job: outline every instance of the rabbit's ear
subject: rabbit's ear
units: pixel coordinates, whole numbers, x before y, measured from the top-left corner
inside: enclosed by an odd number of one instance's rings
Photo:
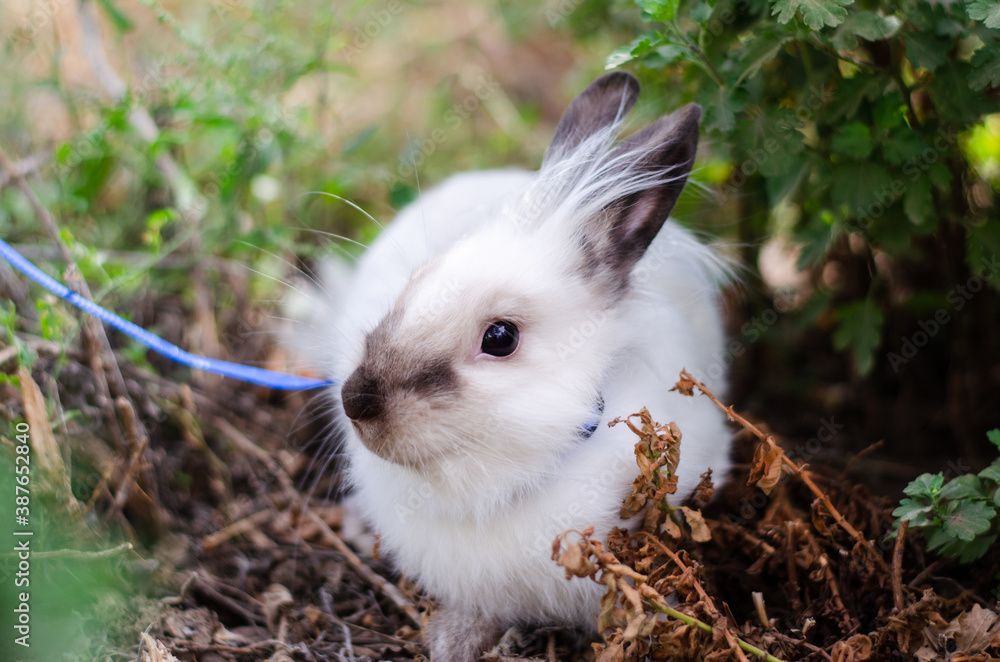
[[[686,183],[694,161],[698,143],[701,106],[689,104],[634,134],[613,150],[613,158],[622,160],[623,164],[636,178],[632,181],[646,182],[614,200],[614,191],[607,191],[613,201],[604,207],[604,212],[589,220],[583,230],[583,243],[586,255],[585,270],[592,273],[598,271],[610,272],[622,284],[630,270],[646,251],[668,217]],[[623,183],[617,181],[616,188]]]
[[[551,143],[547,149],[543,161],[543,166],[560,161],[575,150],[584,140],[600,130],[620,121],[630,110],[638,98],[640,87],[638,81],[632,74],[622,71],[617,71],[603,75],[591,83],[569,106],[560,120]]]

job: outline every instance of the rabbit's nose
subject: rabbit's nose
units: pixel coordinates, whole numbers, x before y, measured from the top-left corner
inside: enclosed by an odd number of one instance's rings
[[[385,407],[385,398],[380,381],[366,373],[363,368],[358,368],[347,380],[343,385],[341,393],[342,403],[346,414],[354,421],[364,421],[376,418],[383,414]]]

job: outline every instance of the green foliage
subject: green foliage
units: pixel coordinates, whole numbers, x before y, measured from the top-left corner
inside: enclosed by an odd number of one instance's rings
[[[915,479],[903,490],[907,496],[893,512],[897,528],[900,522],[909,522],[910,529],[921,529],[926,538],[928,549],[944,555],[958,558],[961,562],[968,563],[984,556],[1000,536],[1000,517],[996,516],[1000,508],[1000,457],[979,473],[959,476],[945,483],[942,473],[933,474],[925,473]],[[989,440],[1000,449],[1000,430],[994,429],[987,433]]]
[[[879,345],[881,329],[884,321],[882,313],[870,299],[848,303],[839,308],[836,315],[839,325],[833,336],[834,345],[839,349],[852,348],[856,369],[863,374],[871,370],[875,352]]]
[[[15,633],[21,592],[30,596],[30,649],[15,645],[15,636],[5,636],[0,643],[0,660],[104,660],[119,641],[135,642],[135,633],[148,625],[148,621],[142,622],[139,608],[149,590],[149,576],[135,570],[140,567],[127,552],[106,555],[88,554],[115,548],[117,544],[112,535],[96,535],[93,529],[67,516],[66,503],[55,496],[34,464],[30,484],[30,537],[14,536],[13,531],[24,531],[25,527],[15,525],[13,515],[0,524],[0,531],[12,550],[27,540],[31,554],[27,571],[22,566],[16,553],[0,556],[0,576],[4,584],[0,594],[0,626],[8,633]],[[5,477],[0,482],[0,497],[6,503],[15,504],[14,451],[4,444],[0,449],[0,469]],[[0,437],[16,440],[15,422],[0,421]],[[88,496],[100,474],[88,486]]]
[[[884,0],[718,0],[714,2],[637,0],[644,29],[630,44],[609,54],[607,69],[629,64],[650,79],[666,81],[664,108],[692,100],[702,104],[713,157],[729,158],[732,174],[721,182],[721,214],[747,220],[740,238],[779,235],[800,248],[799,266],[821,269],[831,261],[866,264],[867,278],[817,288],[812,297],[826,299],[836,325],[831,337],[835,347],[849,354],[858,373],[867,374],[879,363],[876,353],[900,297],[894,297],[884,269],[873,269],[876,254],[897,261],[920,259],[928,247],[964,251],[967,270],[977,274],[993,252],[974,245],[967,252],[955,236],[974,238],[1000,227],[993,200],[1000,187],[996,145],[1000,138],[997,96],[1000,85],[1000,4],[994,0],[948,3]],[[956,284],[952,279],[904,293],[905,297],[943,294]],[[774,211],[783,205],[794,210],[794,222],[782,224]],[[969,204],[971,190],[979,190],[985,203]],[[920,240],[931,234],[939,238],[929,244]]]
[[[996,0],[973,0],[967,4],[967,11],[970,18],[974,20],[981,21],[989,28],[1000,29],[1000,3]]]
[[[807,26],[813,30],[819,30],[825,26],[835,27],[844,21],[847,16],[847,11],[844,7],[853,3],[853,0],[775,0],[771,14],[776,14],[779,23],[786,24],[794,18],[797,12]]]

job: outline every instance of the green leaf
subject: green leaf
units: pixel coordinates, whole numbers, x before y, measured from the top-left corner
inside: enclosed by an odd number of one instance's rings
[[[390,203],[394,208],[399,209],[407,205],[417,198],[418,193],[413,187],[407,184],[397,184],[392,186],[389,192],[389,199]]]
[[[833,185],[831,197],[835,204],[848,206],[852,214],[857,218],[867,217],[871,214],[881,215],[899,196],[893,189],[894,180],[882,164],[869,161],[844,163],[833,170]],[[880,207],[882,212],[875,214]],[[897,188],[903,185],[899,182]]]
[[[949,191],[952,179],[952,174],[948,167],[942,162],[938,161],[930,165],[928,169],[928,174],[933,185],[944,193]]]
[[[880,74],[872,75],[858,74],[853,77],[845,80],[841,83],[836,93],[827,105],[827,112],[829,120],[836,120],[842,117],[849,119],[854,119],[862,102],[866,99],[870,101],[880,98],[884,95],[889,80]]]
[[[713,6],[705,2],[700,2],[689,9],[689,16],[695,21],[700,24],[703,24],[709,20],[713,11]]]
[[[632,60],[642,56],[652,51],[658,46],[664,43],[663,37],[655,32],[647,32],[633,40],[629,45],[614,50],[607,58],[605,64],[605,69],[608,70],[616,68]]]
[[[944,531],[952,537],[965,541],[971,541],[978,535],[989,530],[993,517],[997,514],[994,509],[985,503],[977,501],[958,501],[950,503],[945,513],[941,516]]]
[[[953,536],[945,532],[941,526],[937,525],[924,532],[927,542],[927,549],[932,551],[941,549],[961,542],[956,540]],[[952,549],[949,555],[954,555],[958,553],[958,549]]]
[[[934,474],[926,473],[922,474],[909,483],[903,491],[906,495],[913,497],[924,497],[929,499],[938,495],[943,485],[943,473]]]
[[[961,550],[958,555],[960,563],[970,563],[984,556],[991,548],[998,538],[997,534],[979,537],[968,543],[963,545]]]
[[[778,14],[778,23],[787,24],[794,16],[797,11],[801,13],[802,19],[807,26],[815,31],[821,30],[824,26],[835,27],[841,24],[847,16],[848,12],[844,7],[853,4],[853,0],[775,0],[771,15]]]
[[[951,500],[985,499],[986,493],[978,476],[970,474],[964,474],[953,479],[943,486],[940,493],[940,498]]]
[[[986,27],[994,29],[1000,29],[1000,0],[973,0],[966,5],[966,10],[968,15],[971,19],[983,22]]]
[[[680,0],[636,0],[636,5],[643,11],[649,15],[651,19],[655,21],[668,22],[674,19]]]
[[[134,23],[127,15],[120,10],[112,0],[98,0],[98,2],[105,11],[117,30],[122,33],[130,31],[134,28]]]
[[[712,85],[710,81],[708,85],[703,85],[695,95],[695,100],[702,105],[705,111],[703,125],[707,130],[727,133],[733,130],[735,123],[735,113],[742,111],[745,106],[745,94],[739,90]]]
[[[910,183],[904,196],[903,206],[904,212],[911,223],[920,226],[930,219],[934,211],[932,189],[924,183],[918,181]]]
[[[906,127],[891,131],[882,142],[882,153],[887,162],[897,165],[915,158],[922,154],[929,145],[918,132]]]
[[[910,525],[914,527],[922,527],[930,525],[933,521],[934,516],[930,505],[926,504],[914,499],[905,498],[900,501],[900,505],[892,512],[893,516],[898,518],[902,521],[910,522]]]
[[[906,105],[901,95],[897,92],[891,92],[880,98],[873,109],[873,118],[877,127],[884,130],[893,129],[903,125],[906,114]]]
[[[636,58],[633,54],[633,48],[630,44],[613,50],[607,57],[605,61],[605,70],[612,70]]]
[[[788,32],[765,29],[742,44],[738,54],[738,60],[743,69],[734,86],[740,85],[744,80],[751,79],[758,73],[762,66],[776,57],[781,51],[785,43],[793,39],[794,35]]]
[[[936,217],[932,216],[928,221],[918,226],[913,225],[906,217],[901,205],[892,204],[885,213],[877,217],[877,221],[865,229],[872,243],[876,247],[894,255],[905,253],[912,243],[915,235],[933,231],[937,226]],[[878,210],[877,206],[872,208],[872,219]]]
[[[969,234],[966,249],[966,263],[973,274],[981,274],[991,287],[1000,291],[1000,246],[1000,223],[992,222],[987,222],[977,226],[968,227]]]
[[[987,437],[989,441],[995,445],[1000,449],[1000,429],[994,429],[987,432]]]
[[[952,41],[936,37],[930,34],[918,32],[908,32],[903,37],[905,42],[907,59],[916,67],[933,70],[945,63],[947,56],[953,45]]]
[[[868,126],[860,122],[852,122],[839,128],[833,138],[831,146],[833,151],[859,159],[868,158],[873,148],[871,133]]]
[[[820,263],[825,256],[834,236],[832,227],[822,223],[812,223],[802,230],[796,233],[794,238],[796,242],[800,244],[801,248],[796,264],[798,270],[803,271]]]
[[[655,48],[650,52],[644,55],[643,60],[644,66],[653,69],[661,69],[674,62],[685,59],[690,59],[691,55],[691,51],[685,46],[669,43]]]
[[[850,349],[856,370],[862,375],[868,374],[874,365],[874,354],[881,342],[881,331],[884,320],[883,314],[870,296],[863,300],[848,303],[838,309],[836,315],[839,325],[833,336],[834,346],[839,350]]]
[[[1000,484],[1000,459],[998,459],[981,471],[980,471],[978,475],[980,479],[989,480]]]
[[[801,143],[794,144],[780,143],[781,149],[770,155],[760,164],[760,173],[768,179],[768,195],[773,202],[777,202],[790,194],[801,177],[808,173],[809,168],[807,155],[803,151]]]
[[[903,22],[897,16],[884,16],[868,11],[860,11],[848,17],[838,29],[832,40],[835,47],[840,50],[855,50],[858,46],[858,37],[874,42],[890,38],[897,33]]]
[[[971,124],[979,121],[981,115],[994,111],[996,107],[995,103],[982,94],[975,94],[970,87],[970,76],[973,72],[971,66],[964,62],[949,61],[939,68],[927,89],[939,114],[944,120],[957,124]]]
[[[974,69],[969,78],[970,88],[974,90],[984,90],[988,84],[1000,89],[1000,43],[992,42],[978,49],[971,58],[970,63]]]

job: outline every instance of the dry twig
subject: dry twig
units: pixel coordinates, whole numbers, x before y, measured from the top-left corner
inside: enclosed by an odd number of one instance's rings
[[[365,581],[378,590],[398,608],[415,627],[422,628],[423,624],[419,612],[411,600],[396,586],[376,573],[362,561],[348,545],[313,511],[304,505],[303,515],[316,525],[323,536],[324,541],[342,554],[347,562]]]
[[[902,583],[902,565],[904,545],[909,523],[905,520],[902,520],[897,531],[897,537],[894,548],[892,566],[892,581],[894,604],[897,611],[901,611],[906,607]]]
[[[10,165],[10,170],[5,166],[3,171],[0,175],[0,191],[17,178],[21,178],[36,171],[47,162],[50,156],[47,152],[39,152]]]
[[[261,510],[247,517],[245,517],[204,538],[201,546],[203,550],[209,551],[217,547],[226,541],[231,539],[259,526],[273,518],[275,514],[270,510]]]

